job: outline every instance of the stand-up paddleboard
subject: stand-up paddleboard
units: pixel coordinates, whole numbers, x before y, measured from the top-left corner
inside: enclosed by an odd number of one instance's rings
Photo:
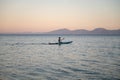
[[[63,42],[57,43],[59,42],[55,43],[47,43],[50,45],[57,45],[68,44],[72,43],[74,41],[66,41],[68,42]]]

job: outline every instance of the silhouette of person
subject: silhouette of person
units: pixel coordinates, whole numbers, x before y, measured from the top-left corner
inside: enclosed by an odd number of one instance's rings
[[[58,37],[58,42],[60,45],[61,41],[61,37]]]
[[[58,44],[61,45],[62,41],[64,38],[61,39],[61,37],[58,37]]]

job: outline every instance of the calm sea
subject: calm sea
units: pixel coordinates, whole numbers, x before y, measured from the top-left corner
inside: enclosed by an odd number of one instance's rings
[[[98,35],[90,36],[83,36],[85,35],[80,36],[76,36],[72,35],[72,36],[63,35],[61,36],[65,38],[63,41],[73,41],[73,43],[59,46],[57,45],[47,45],[47,43],[52,42],[57,42],[57,38],[60,36],[54,35],[0,35],[0,80],[120,80],[120,36],[96,36]]]

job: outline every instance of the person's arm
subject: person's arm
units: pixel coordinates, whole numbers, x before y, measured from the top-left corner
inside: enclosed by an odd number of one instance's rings
[[[63,40],[64,40],[64,38],[60,39]]]

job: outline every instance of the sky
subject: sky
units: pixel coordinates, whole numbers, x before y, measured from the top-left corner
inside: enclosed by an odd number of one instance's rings
[[[71,30],[80,29],[92,30],[99,27],[100,28],[104,28],[112,30],[113,29],[120,29],[120,0],[0,0],[0,33],[6,33],[33,32],[45,32],[63,28],[66,28]]]

